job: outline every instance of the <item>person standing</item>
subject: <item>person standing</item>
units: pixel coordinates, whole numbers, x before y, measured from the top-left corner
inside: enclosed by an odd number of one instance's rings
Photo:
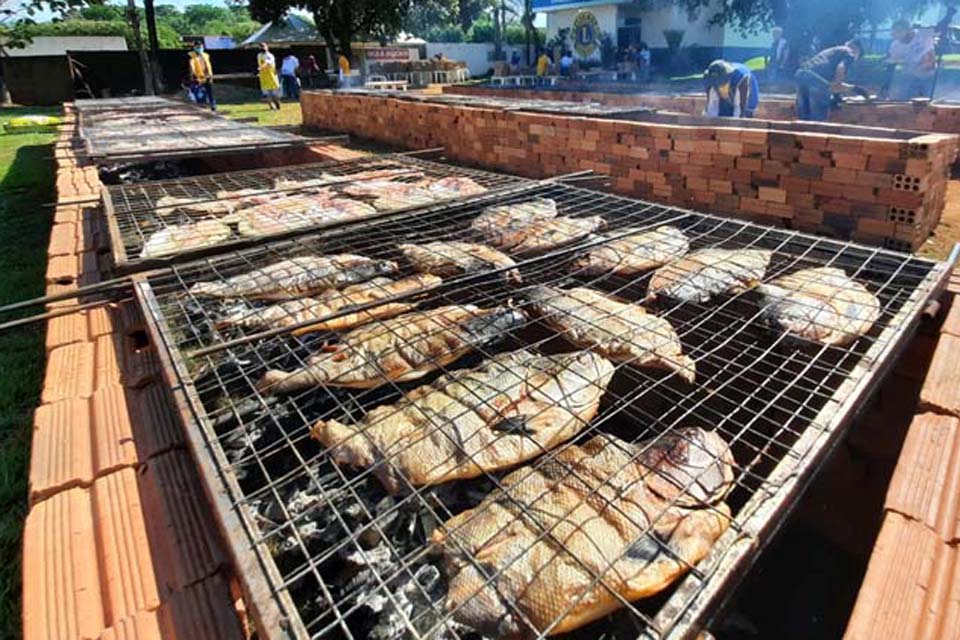
[[[759,84],[756,77],[749,68],[740,63],[733,63],[719,59],[710,63],[704,74],[706,84],[707,102],[704,115],[717,117],[752,118],[759,104]]]
[[[766,75],[767,81],[772,83],[786,80],[790,77],[791,57],[791,50],[788,42],[783,36],[783,29],[779,26],[772,28],[772,40],[770,51],[766,61]]]
[[[901,19],[894,22],[891,32],[892,39],[887,56],[887,64],[897,65],[891,85],[890,97],[894,100],[907,100],[918,97],[929,97],[932,87],[935,69],[935,47],[933,29],[915,29],[905,20]]]
[[[646,41],[641,41],[636,54],[637,60],[637,65],[639,72],[639,80],[644,83],[649,83],[651,75],[651,53]]]
[[[814,121],[825,121],[829,119],[834,93],[853,90],[854,86],[845,82],[846,75],[852,65],[862,56],[863,48],[859,40],[853,39],[842,45],[825,49],[814,55],[801,65],[795,75],[797,90],[795,111],[799,120]]]
[[[300,91],[297,76],[297,72],[300,66],[299,59],[291,53],[284,57],[281,64],[280,77],[283,95],[286,99],[299,100]]]
[[[259,52],[257,58],[259,83],[263,97],[266,99],[270,108],[278,110],[281,108],[280,97],[280,88],[276,69],[275,60],[266,43],[259,44]]]
[[[302,80],[303,86],[310,88],[315,88],[316,79],[320,72],[320,70],[315,58],[313,55],[308,55],[303,63],[300,67],[299,75]]]
[[[564,51],[560,59],[560,74],[565,77],[570,77],[574,61],[570,51]],[[549,63],[549,57],[548,59],[548,65]]]
[[[536,67],[536,74],[539,78],[548,75],[549,69],[551,62],[550,58],[545,51],[542,51],[537,60]]]
[[[189,65],[191,84],[191,90],[198,104],[208,104],[212,111],[216,111],[216,105],[213,88],[213,72],[209,54],[205,53],[202,41],[196,41],[189,55]]]
[[[351,68],[350,62],[347,56],[341,53],[338,58],[338,83],[340,87],[349,87]]]

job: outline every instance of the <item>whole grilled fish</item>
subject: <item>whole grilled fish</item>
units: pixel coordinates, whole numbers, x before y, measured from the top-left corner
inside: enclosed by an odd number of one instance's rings
[[[234,208],[232,201],[208,200],[187,197],[163,196],[156,200],[155,205],[155,209],[160,210],[179,210],[194,214],[224,215],[232,212]]]
[[[586,237],[607,224],[601,216],[592,216],[581,218],[574,218],[562,216],[548,221],[536,227],[531,227],[524,240],[510,249],[514,252],[537,251],[545,251],[563,246],[577,241]]]
[[[478,232],[484,241],[500,248],[509,249],[523,242],[530,233],[530,228],[540,226],[558,216],[557,204],[553,199],[538,198],[526,202],[498,205],[486,207],[471,224],[471,228]]]
[[[722,501],[732,486],[734,461],[728,445],[715,433],[698,428],[681,428],[650,442],[633,445],[608,435],[598,435],[581,446],[568,446],[504,477],[499,488],[476,507],[449,519],[431,538],[444,552],[450,582],[446,605],[454,620],[490,637],[511,639],[566,632],[602,617],[623,606],[620,599],[634,601],[661,592],[704,557],[729,524],[730,510]]]
[[[376,209],[365,203],[345,198],[334,198],[332,192],[325,191],[314,195],[298,195],[274,200],[243,209],[224,218],[224,222],[237,223],[240,236],[249,237],[277,234],[305,227],[329,224],[362,218],[376,213]]]
[[[316,297],[299,298],[256,309],[240,309],[218,321],[216,328],[232,326],[248,328],[283,328],[325,318],[354,306],[364,305],[439,285],[443,281],[439,277],[428,275],[417,275],[397,281],[381,277],[359,284],[349,286],[341,290],[328,290]],[[418,303],[413,299],[386,303],[335,318],[302,326],[292,331],[293,336],[315,331],[338,331],[348,329],[376,319],[395,316],[414,309]]]
[[[598,275],[612,273],[623,275],[634,275],[660,266],[681,258],[689,251],[689,242],[683,232],[672,226],[664,225],[651,230],[625,228],[617,231],[618,237],[591,248],[586,254],[573,263],[573,268],[584,275]]]
[[[759,285],[757,289],[764,298],[764,315],[767,319],[790,333],[809,340],[831,345],[846,345],[868,332],[879,316],[880,310],[880,301],[861,284],[853,280],[841,269],[830,267],[807,268],[775,279],[770,282]]]
[[[399,402],[372,409],[357,426],[333,421],[319,422],[312,428],[312,436],[331,449],[335,461],[356,466],[375,466],[375,473],[388,490],[394,494],[409,485],[422,486],[471,477],[509,467],[534,457],[577,434],[594,416],[615,368],[608,360],[587,351],[546,356],[521,350],[494,356],[475,369],[456,371],[406,394]]]
[[[542,317],[546,323],[577,347],[590,349],[616,362],[623,362],[642,367],[650,367],[675,371],[687,382],[694,382],[696,369],[694,361],[683,353],[679,337],[669,322],[649,313],[640,305],[623,302],[593,289],[578,287],[564,290],[539,285],[527,293],[535,314]]]
[[[773,252],[766,250],[750,249],[732,250],[712,248],[698,251],[661,267],[653,274],[648,293],[649,298],[665,297],[684,302],[706,302],[716,295],[741,292],[760,284]]]
[[[509,268],[503,275],[509,281],[519,283],[522,279],[518,270],[514,268],[516,263],[509,257],[498,251],[484,245],[465,242],[452,241],[448,242],[433,242],[420,245],[412,244],[400,244],[399,248],[418,271],[443,277]]]
[[[190,288],[192,295],[222,298],[238,298],[243,297],[262,300],[286,300],[315,294],[325,290],[365,281],[378,276],[388,275],[397,271],[397,265],[391,261],[374,259],[363,256],[347,254],[325,256],[304,256],[283,260],[249,272],[236,275],[219,282],[198,282]]]
[[[389,382],[404,382],[418,379],[431,372],[454,361],[473,350],[498,341],[509,331],[522,325],[526,320],[519,311],[508,307],[481,309],[471,305],[450,305],[426,311],[412,312],[371,325],[362,326],[345,334],[334,350],[314,354],[307,359],[305,367],[293,372],[268,370],[257,385],[259,389],[272,393],[288,392],[321,384],[355,388],[374,388]]]
[[[169,226],[153,233],[145,242],[140,254],[141,258],[156,258],[212,246],[230,238],[232,234],[230,227],[216,220],[202,220],[195,222]]]

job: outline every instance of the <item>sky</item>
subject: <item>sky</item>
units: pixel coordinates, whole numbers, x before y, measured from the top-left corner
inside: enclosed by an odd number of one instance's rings
[[[228,6],[224,0],[155,0],[155,5],[173,5],[181,9],[188,5],[200,4],[218,6]],[[48,20],[54,15],[47,11],[35,15],[34,19],[40,21]],[[110,0],[107,4],[127,6],[126,0]],[[142,8],[143,4],[142,0],[135,0],[136,5]]]

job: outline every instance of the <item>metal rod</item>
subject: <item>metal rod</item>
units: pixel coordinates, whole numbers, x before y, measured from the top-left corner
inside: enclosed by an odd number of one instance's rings
[[[132,295],[117,299],[113,298],[59,308],[44,313],[26,317],[11,321],[0,323],[0,332],[36,323],[67,315],[71,315],[78,312],[103,306],[112,302],[123,301],[132,299]]]

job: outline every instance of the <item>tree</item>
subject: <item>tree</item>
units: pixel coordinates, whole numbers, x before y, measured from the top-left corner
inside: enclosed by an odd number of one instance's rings
[[[250,0],[250,12],[255,19],[262,21],[281,19],[290,9],[301,9],[312,13],[316,27],[327,43],[338,53],[349,56],[352,42],[358,37],[374,38],[381,41],[400,32],[413,0]]]

